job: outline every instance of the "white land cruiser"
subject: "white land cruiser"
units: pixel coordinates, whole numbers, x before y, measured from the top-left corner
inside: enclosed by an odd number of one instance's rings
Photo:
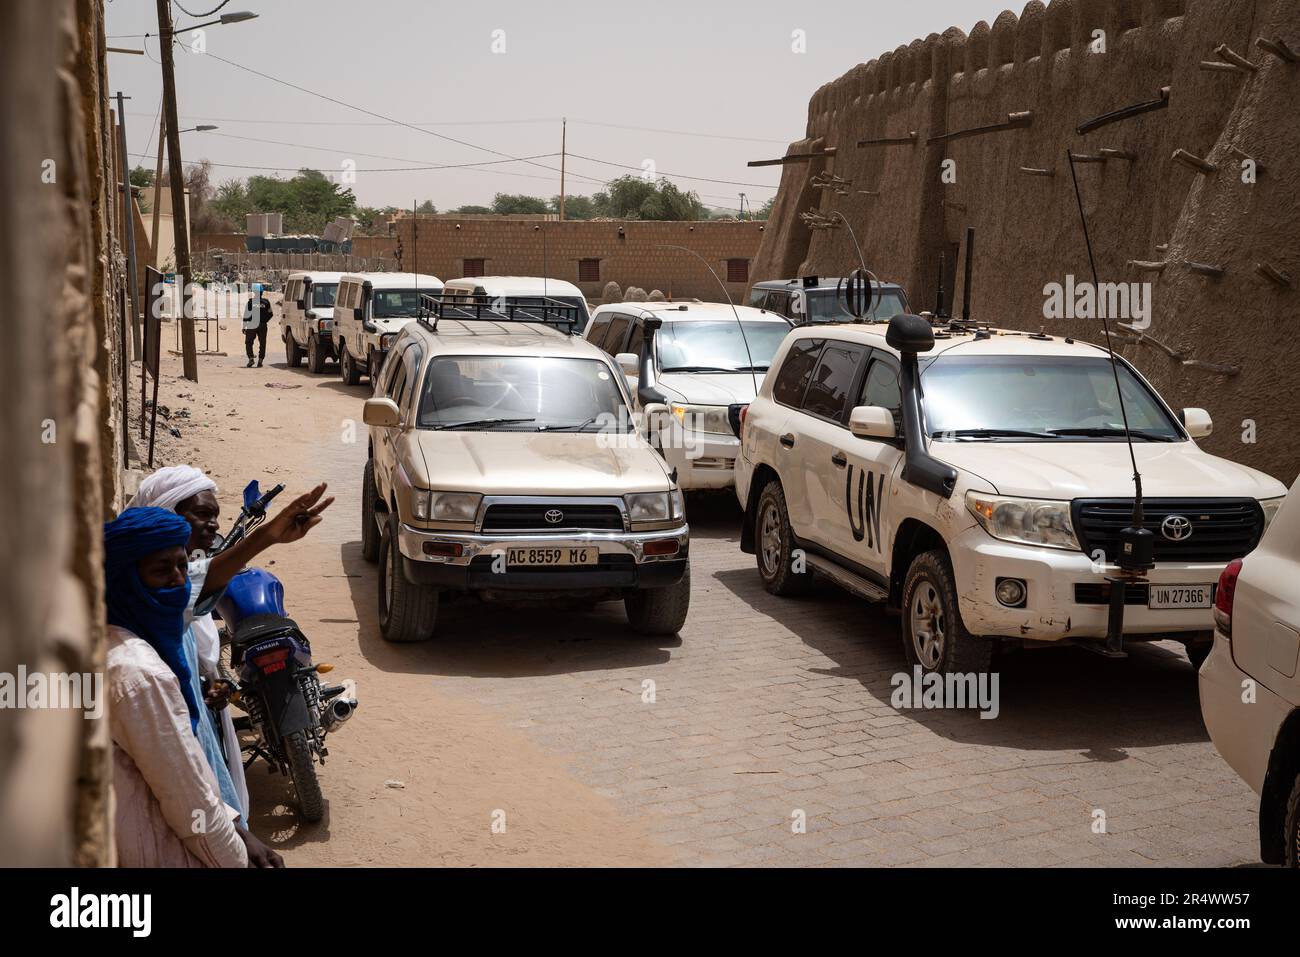
[[[1102,348],[1068,339],[955,324],[936,330],[922,317],[904,315],[887,324],[804,327],[792,332],[744,418],[735,489],[745,510],[741,548],[754,554],[766,589],[779,595],[797,592],[817,573],[863,597],[900,608],[904,648],[911,663],[948,674],[986,671],[996,643],[1073,643],[1119,655],[1122,640],[1181,639],[1197,664],[1209,650],[1215,584],[1226,564],[1254,549],[1286,490],[1266,474],[1202,452],[1192,439],[1209,434],[1211,423],[1203,409],[1173,413],[1137,371],[1120,359],[1116,374]],[[1155,533],[1154,566],[1143,581],[1114,590],[1123,602],[1110,603],[1120,531],[1129,524],[1134,488],[1114,375],[1120,379],[1145,495],[1145,527]]]
[[[361,535],[363,557],[380,562],[379,601],[382,635],[391,642],[431,638],[441,597],[470,593],[486,599],[591,602],[622,599],[632,629],[643,634],[672,635],[684,624],[690,599],[689,538],[683,496],[668,467],[633,426],[624,375],[602,351],[555,325],[529,321],[537,307],[495,309],[483,302],[485,321],[474,318],[478,307],[429,303],[434,316],[408,324],[398,337],[363,416],[370,433],[370,452],[363,478]],[[579,321],[576,308],[567,306],[569,324]]]
[[[382,365],[387,350],[403,327],[418,316],[422,295],[440,295],[443,282],[433,275],[402,273],[344,274],[340,279],[334,312],[334,336],[342,379],[348,385],[358,385],[362,374],[374,379]]]
[[[332,333],[333,309],[339,282],[344,274],[336,272],[306,271],[291,273],[286,280],[282,306],[282,336],[285,344],[287,365],[292,368],[298,367],[305,353],[310,371],[318,374],[324,371],[326,359],[335,357]]]

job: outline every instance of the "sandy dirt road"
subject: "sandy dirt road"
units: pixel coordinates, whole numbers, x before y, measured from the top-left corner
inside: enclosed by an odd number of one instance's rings
[[[260,562],[284,582],[289,613],[309,635],[316,660],[335,664],[331,678],[356,680],[360,707],[352,721],[329,739],[329,756],[320,776],[329,808],[321,824],[300,826],[293,811],[289,783],[259,761],[249,769],[253,830],[281,851],[290,866],[365,865],[654,865],[669,859],[636,822],[571,776],[562,757],[541,749],[471,698],[438,691],[419,647],[390,647],[378,636],[375,570],[359,554],[359,486],[366,455],[366,430],[359,417],[369,386],[344,387],[336,375],[315,376],[286,366],[278,320],[271,325],[266,366],[246,369],[238,322],[225,321],[220,343],[228,356],[201,356],[199,385],[180,378],[180,357],[166,354],[158,402],[169,414],[159,418],[155,465],[190,463],[207,471],[219,485],[224,528],[237,514],[243,485],[256,477],[264,490],[279,481],[286,485],[281,502],[323,480],[337,500],[307,540],[264,553]],[[174,329],[164,326],[163,344],[172,345]],[[505,833],[492,831],[504,813]]]

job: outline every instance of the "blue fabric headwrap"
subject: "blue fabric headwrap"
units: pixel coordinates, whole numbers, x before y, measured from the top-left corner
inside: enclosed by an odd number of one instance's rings
[[[150,644],[177,677],[189,710],[192,729],[197,731],[200,705],[193,688],[192,673],[184,653],[183,640],[190,589],[188,577],[182,586],[163,589],[148,589],[141,580],[136,567],[140,560],[159,551],[187,544],[192,530],[188,521],[172,511],[154,507],[128,508],[115,520],[104,524],[106,598],[108,623],[130,631]]]

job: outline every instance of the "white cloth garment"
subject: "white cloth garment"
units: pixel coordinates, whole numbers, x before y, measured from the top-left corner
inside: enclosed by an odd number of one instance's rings
[[[217,485],[199,469],[186,465],[164,467],[157,470],[142,480],[137,492],[127,507],[158,507],[174,511],[179,503],[201,492],[208,491],[217,492]]]

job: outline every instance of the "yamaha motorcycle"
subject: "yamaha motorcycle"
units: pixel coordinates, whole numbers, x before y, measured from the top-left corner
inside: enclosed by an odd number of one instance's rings
[[[235,721],[253,732],[252,742],[243,746],[246,768],[259,757],[293,781],[302,818],[310,823],[320,821],[325,811],[315,765],[327,756],[325,736],[341,727],[358,708],[352,683],[322,687],[318,676],[331,670],[330,664],[313,665],[309,640],[285,611],[283,585],[272,573],[260,568],[248,568],[232,577],[214,612],[224,623],[223,643],[229,641],[230,669],[238,679],[227,678],[235,688],[231,700],[245,711],[248,719]],[[265,520],[267,505],[285,488],[280,484],[261,495],[257,480],[245,487],[241,512],[229,534],[214,548],[214,554],[232,546]]]

